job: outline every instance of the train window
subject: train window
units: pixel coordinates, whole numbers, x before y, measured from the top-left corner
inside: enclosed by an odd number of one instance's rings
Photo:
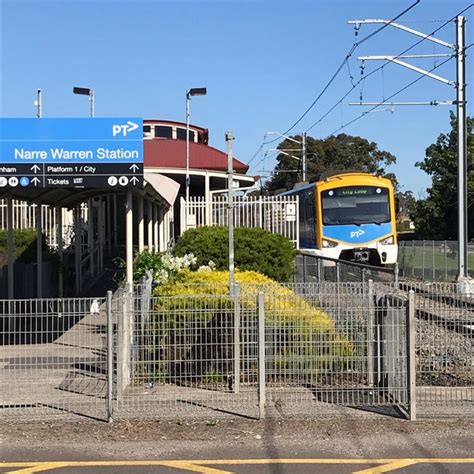
[[[390,221],[389,189],[371,186],[353,186],[337,188],[330,190],[321,192],[323,212],[323,225],[329,225],[369,224],[368,223],[382,224]]]

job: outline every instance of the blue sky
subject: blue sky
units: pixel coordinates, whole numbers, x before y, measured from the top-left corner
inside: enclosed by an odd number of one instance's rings
[[[105,0],[0,0],[1,31],[0,114],[6,117],[34,116],[35,89],[43,89],[44,117],[88,116],[88,103],[86,97],[74,96],[71,91],[74,85],[94,88],[96,95],[96,115],[104,117],[127,116],[184,120],[185,90],[191,87],[208,87],[208,96],[192,98],[191,122],[209,128],[211,145],[225,150],[224,132],[231,128],[235,134],[234,154],[247,163],[260,146],[266,131],[285,131],[311,103],[327,82],[354,42],[354,28],[346,22],[352,19],[375,18],[390,19],[415,1],[221,0],[217,1]],[[414,167],[415,162],[423,159],[425,149],[440,133],[449,129],[449,106],[427,107],[404,107],[370,114],[342,131],[375,141],[379,147],[396,155],[399,162],[392,167],[404,189],[421,195],[430,182],[426,174]],[[417,41],[416,37],[391,28],[387,28],[359,47],[326,93],[304,120],[294,130],[295,134],[307,129],[351,88],[350,75],[357,81],[361,75],[358,55],[398,54]],[[424,0],[399,21],[410,27],[430,33],[468,5],[469,1]],[[413,72],[392,64],[364,81],[362,93],[365,101],[380,101],[419,76]],[[361,113],[365,109],[349,106],[347,102],[359,100],[360,89],[356,90],[324,120],[309,132],[313,137],[325,137]],[[455,89],[426,77],[395,98],[401,101],[454,99]],[[251,163],[254,174],[274,168],[272,159],[258,154]],[[450,51],[425,41],[409,53],[444,53]],[[437,37],[451,43],[455,41],[455,26],[451,23],[438,32]],[[455,64],[453,59],[435,71],[442,76],[455,80]],[[412,60],[417,65],[431,69],[437,64],[435,59]],[[472,41],[472,7],[468,12],[467,43]],[[359,38],[374,31],[377,26],[362,26]],[[365,74],[382,64],[372,61],[366,64]]]

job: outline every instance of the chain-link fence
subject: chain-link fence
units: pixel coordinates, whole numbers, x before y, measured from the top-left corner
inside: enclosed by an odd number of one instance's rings
[[[455,285],[400,285],[371,281],[364,282],[328,282],[260,286],[241,285],[236,295],[218,294],[213,286],[197,287],[185,294],[151,296],[151,281],[136,286],[133,293],[124,288],[105,299],[0,300],[0,374],[0,411],[3,419],[46,419],[79,415],[102,419],[209,417],[231,414],[258,418],[274,416],[319,416],[336,412],[354,416],[356,408],[415,416],[417,403],[419,414],[454,414],[473,415],[473,356],[472,333],[474,325],[473,295],[460,295]]]
[[[398,282],[398,264],[381,267],[357,263],[349,261],[319,256],[312,253],[301,251],[296,257],[294,263],[294,272],[293,281],[296,283],[335,282],[333,283],[348,282],[357,282],[366,283],[370,280],[377,282]]]
[[[458,241],[448,241],[420,240],[418,241],[399,241],[398,260],[400,272],[400,276],[412,279],[421,279],[425,281],[453,281],[456,279],[458,270]],[[474,277],[474,244],[468,244],[468,264],[469,274]]]

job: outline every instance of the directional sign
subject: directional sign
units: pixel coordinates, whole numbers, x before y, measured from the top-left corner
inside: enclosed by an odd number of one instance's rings
[[[0,119],[0,188],[8,187],[39,188],[62,187],[143,187],[143,148],[142,119],[132,118],[47,119],[26,119]]]

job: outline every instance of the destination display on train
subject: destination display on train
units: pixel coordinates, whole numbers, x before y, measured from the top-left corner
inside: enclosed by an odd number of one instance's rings
[[[365,196],[384,195],[388,193],[388,189],[384,188],[372,186],[353,186],[349,187],[345,187],[337,188],[331,190],[325,191],[322,193],[324,197],[342,197]]]
[[[39,188],[64,187],[143,187],[143,122],[141,118],[50,118],[32,119],[28,118],[14,119],[0,119],[0,188],[8,187]]]

